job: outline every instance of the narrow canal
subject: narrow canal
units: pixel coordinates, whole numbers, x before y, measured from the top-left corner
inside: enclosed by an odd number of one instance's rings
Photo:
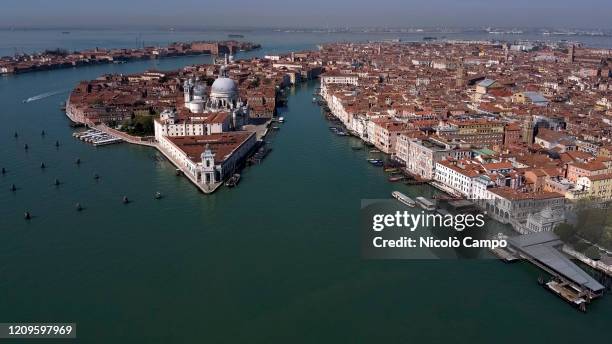
[[[366,152],[350,149],[358,141],[332,134],[318,106],[311,101],[316,83],[303,84],[290,91],[288,107],[281,111],[287,122],[270,138],[273,150],[263,164],[247,169],[239,186],[208,196],[201,195],[185,178],[175,176],[173,166],[159,159],[155,150],[125,144],[96,148],[73,139],[67,121],[58,108],[61,97],[50,97],[23,105],[22,99],[45,92],[72,88],[77,80],[91,78],[105,72],[131,72],[149,67],[150,62],[30,74],[0,80],[0,99],[3,124],[0,133],[0,165],[9,171],[0,180],[0,321],[76,321],[80,343],[104,343],[124,341],[154,343],[207,341],[213,343],[238,342],[399,342],[428,340],[435,342],[516,342],[528,336],[530,341],[573,342],[608,339],[612,307],[611,297],[595,302],[586,315],[578,313],[537,285],[538,271],[526,264],[506,265],[496,261],[365,261],[360,258],[359,227],[360,199],[385,198],[396,188],[412,195],[431,192],[428,186],[410,187],[388,183],[382,169],[366,164]],[[170,69],[186,63],[203,63],[206,57],[161,61],[160,69]],[[23,211],[30,210],[35,218],[28,222],[23,219]],[[120,201],[125,194],[134,201],[126,206]],[[163,200],[153,200],[156,190],[166,195]],[[75,212],[77,201],[86,209]],[[15,193],[8,190],[13,183],[19,188]],[[63,184],[54,187],[56,177]]]

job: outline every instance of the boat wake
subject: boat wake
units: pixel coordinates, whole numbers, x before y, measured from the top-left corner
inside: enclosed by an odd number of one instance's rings
[[[23,103],[27,103],[39,100],[53,96],[68,92],[68,90],[58,90],[56,91],[52,91],[33,96],[23,100]]]

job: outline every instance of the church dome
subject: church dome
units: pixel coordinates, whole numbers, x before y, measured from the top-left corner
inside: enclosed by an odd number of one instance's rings
[[[194,96],[198,96],[201,97],[205,96],[206,88],[204,85],[200,84],[199,84],[194,87]]]
[[[237,94],[237,90],[235,82],[231,79],[226,77],[221,77],[216,79],[212,85],[211,90],[211,94],[222,95],[232,95]]]

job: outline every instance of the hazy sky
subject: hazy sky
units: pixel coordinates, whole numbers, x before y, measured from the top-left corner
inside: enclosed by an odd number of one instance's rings
[[[378,26],[409,27],[422,26],[444,26],[457,27],[490,25],[501,26],[541,27],[545,26],[562,27],[612,28],[612,0],[430,0],[426,1],[398,0],[232,0],[209,1],[205,0],[104,0],[98,1],[76,0],[1,0],[0,26],[32,27],[137,26],[198,26],[286,27],[297,26],[305,27]]]

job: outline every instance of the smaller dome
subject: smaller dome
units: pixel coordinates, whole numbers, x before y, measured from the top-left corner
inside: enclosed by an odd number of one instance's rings
[[[195,96],[199,96],[203,97],[204,96],[206,92],[206,88],[204,85],[200,84],[199,84],[194,87],[194,94]]]
[[[221,77],[217,79],[216,79],[212,85],[211,89],[211,93],[224,94],[233,94],[237,93],[236,85],[234,81],[232,79],[225,77]]]

